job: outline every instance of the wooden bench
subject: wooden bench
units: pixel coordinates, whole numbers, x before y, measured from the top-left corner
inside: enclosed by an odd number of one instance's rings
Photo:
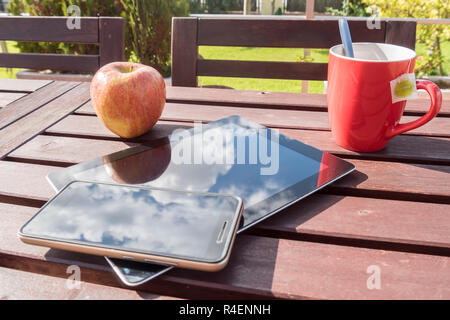
[[[197,87],[197,76],[210,76],[301,80],[327,80],[327,63],[252,61],[214,60],[198,59],[198,46],[274,47],[281,48],[329,48],[340,43],[340,39],[337,20],[313,20],[291,19],[255,18],[202,18],[192,17],[188,18],[174,18],[172,25],[172,86]],[[404,46],[414,49],[416,36],[416,22],[383,20],[380,24],[381,29],[368,29],[366,21],[352,20],[349,24],[354,42],[371,42],[390,43]]]
[[[112,61],[124,61],[124,32],[125,22],[123,18],[111,17],[80,17],[80,29],[71,29],[67,28],[67,20],[73,17],[22,17],[13,16],[9,17],[0,17],[0,40],[7,40],[33,42],[55,42],[89,44],[99,45],[99,55],[55,54],[29,53],[0,53],[0,67],[15,68],[25,68],[39,70],[50,69],[56,71],[67,71],[79,73],[94,73],[102,66]]]

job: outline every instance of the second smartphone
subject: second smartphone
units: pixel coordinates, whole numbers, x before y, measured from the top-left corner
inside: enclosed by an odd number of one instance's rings
[[[37,212],[35,216],[23,226],[19,232],[20,238],[24,243],[142,262],[159,262],[171,266],[207,271],[217,271],[223,268],[228,262],[243,209],[243,204],[240,198],[232,196],[121,185],[75,181],[69,184]]]

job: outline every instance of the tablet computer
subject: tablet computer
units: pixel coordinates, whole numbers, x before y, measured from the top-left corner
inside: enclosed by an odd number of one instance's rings
[[[73,180],[81,180],[138,185],[202,192],[233,194],[242,198],[244,202],[243,224],[239,231],[245,230],[342,177],[354,170],[354,165],[335,156],[278,133],[278,132],[238,116],[232,116],[207,124],[196,123],[192,129],[174,131],[169,137],[157,140],[50,173],[47,178],[55,190],[59,190]]]

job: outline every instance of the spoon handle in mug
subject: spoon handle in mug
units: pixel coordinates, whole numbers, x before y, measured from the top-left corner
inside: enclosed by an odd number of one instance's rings
[[[348,24],[346,19],[344,18],[340,18],[339,21],[339,27],[341,39],[344,47],[344,51],[345,55],[351,58],[354,58],[354,54],[351,36]]]

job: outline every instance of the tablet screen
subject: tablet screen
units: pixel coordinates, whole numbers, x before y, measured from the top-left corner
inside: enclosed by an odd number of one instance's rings
[[[52,173],[48,178],[57,190],[73,180],[83,180],[136,185],[202,192],[207,192],[236,195],[244,200],[244,229],[256,223],[346,174],[355,168],[352,164],[262,126],[237,116],[233,116],[205,125],[196,124],[194,128],[187,130],[177,130],[167,139],[129,149]]]

